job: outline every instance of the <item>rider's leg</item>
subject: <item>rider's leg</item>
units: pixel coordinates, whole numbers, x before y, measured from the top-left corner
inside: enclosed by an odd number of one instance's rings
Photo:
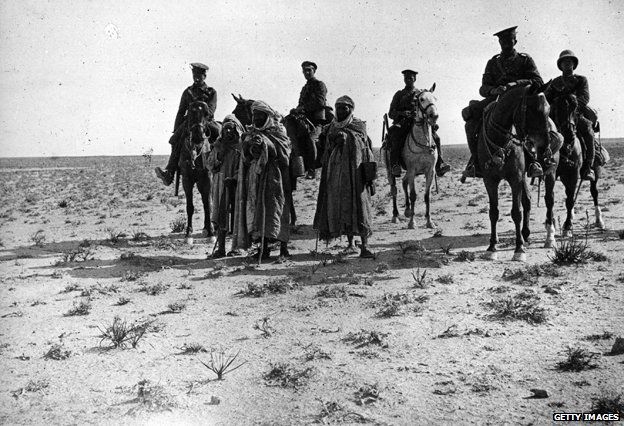
[[[438,157],[436,165],[436,172],[438,176],[442,176],[450,170],[450,166],[443,161],[442,155],[440,138],[437,132],[439,126],[435,125],[432,131],[432,135],[437,149]]]
[[[461,181],[463,183],[467,177],[472,177],[476,176],[476,171],[478,163],[477,160],[477,132],[480,125],[480,120],[469,119],[465,123],[465,130],[467,141],[471,156],[465,169],[462,174]]]
[[[591,122],[584,117],[580,116],[577,122],[577,129],[580,141],[584,146],[584,153],[583,164],[581,170],[581,177],[585,180],[595,180],[595,176],[592,168],[594,164],[595,154],[595,145],[594,134],[592,129]]]
[[[319,139],[322,129],[322,125],[315,125],[311,133],[310,132],[310,137],[314,145],[315,149],[315,156],[318,156],[318,145]],[[316,179],[316,168],[312,167],[306,170],[306,174],[305,179]]]
[[[163,171],[159,166],[155,170],[157,177],[162,180],[164,184],[168,186],[172,183],[175,171],[178,167],[181,145],[182,135],[186,126],[186,119],[178,127],[170,138],[169,143],[171,146],[171,153],[167,165]]]
[[[406,125],[406,123],[399,124],[393,125],[388,129],[388,137],[387,139],[389,143],[390,155],[391,171],[394,176],[401,176],[402,170],[400,163],[401,154],[402,152],[405,139],[405,131],[402,126]]]

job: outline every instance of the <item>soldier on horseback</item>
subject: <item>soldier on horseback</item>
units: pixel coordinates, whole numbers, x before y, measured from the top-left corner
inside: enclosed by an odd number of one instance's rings
[[[310,130],[310,137],[315,145],[317,144],[323,125],[326,124],[326,100],[327,90],[326,85],[315,77],[317,66],[314,62],[308,61],[304,61],[301,65],[303,73],[306,83],[301,90],[297,107],[291,110],[291,115],[303,114],[313,126]],[[306,175],[306,179],[314,179],[315,175],[315,168],[307,168]]]
[[[576,129],[580,140],[583,146],[583,164],[581,170],[581,178],[585,180],[595,181],[595,176],[592,168],[594,163],[595,153],[595,143],[593,127],[593,122],[596,118],[595,112],[588,107],[590,97],[587,78],[581,75],[573,74],[578,65],[578,59],[571,50],[563,50],[557,61],[558,68],[562,71],[562,75],[555,78],[549,85],[545,92],[546,97],[551,105],[556,103],[559,98],[568,96],[572,98],[576,108],[575,114],[576,118]]]
[[[476,160],[478,135],[482,122],[483,112],[489,104],[496,100],[498,96],[515,85],[544,84],[532,58],[528,54],[517,52],[514,47],[517,43],[516,34],[516,26],[501,31],[494,34],[498,38],[501,49],[501,53],[494,56],[487,63],[482,79],[482,85],[478,93],[486,99],[479,101],[471,101],[470,105],[461,112],[465,122],[465,129],[469,148],[471,153],[471,157],[461,178],[462,184],[467,177],[479,176],[480,172],[476,168],[478,164]],[[536,153],[532,151],[527,154],[529,158],[528,177],[538,177],[543,175],[543,170],[536,157]]]
[[[418,72],[408,69],[401,72],[404,76],[405,88],[396,92],[392,99],[388,115],[393,120],[393,124],[388,130],[388,148],[390,152],[391,171],[394,176],[401,176],[402,169],[401,164],[401,155],[405,141],[413,123],[413,120],[417,109],[416,100],[422,90],[415,88],[415,83]],[[438,160],[436,164],[436,172],[438,176],[442,176],[450,170],[450,166],[443,162],[440,144],[440,139],[437,133],[437,125],[432,130],[432,135],[436,145],[438,154]]]
[[[169,141],[171,148],[171,153],[167,165],[163,171],[159,166],[155,170],[156,176],[167,186],[173,182],[174,173],[178,167],[182,137],[185,133],[187,129],[188,109],[192,102],[199,101],[205,102],[208,108],[208,119],[207,128],[210,132],[209,139],[212,144],[220,132],[220,127],[213,119],[217,103],[217,94],[215,89],[206,85],[205,81],[207,72],[209,67],[201,63],[190,63],[194,83],[183,92],[174,125],[174,131]]]

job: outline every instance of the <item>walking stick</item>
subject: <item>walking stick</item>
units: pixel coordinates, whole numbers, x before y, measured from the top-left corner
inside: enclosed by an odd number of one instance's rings
[[[265,205],[265,200],[266,182],[267,176],[264,177],[261,201],[262,211],[262,221],[261,240],[261,244],[259,252],[258,261],[258,265],[260,267],[264,249],[265,235],[265,218],[266,214]]]
[[[180,176],[180,172],[178,168],[175,172],[175,185],[174,196],[178,197],[179,193]]]
[[[541,186],[542,178],[541,175],[538,179],[538,194],[537,207],[541,206],[540,205],[541,193]],[[534,179],[533,177],[532,180]]]

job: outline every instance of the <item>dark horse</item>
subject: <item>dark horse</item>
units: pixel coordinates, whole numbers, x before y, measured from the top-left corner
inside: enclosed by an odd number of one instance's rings
[[[193,189],[195,184],[201,195],[204,208],[204,223],[203,236],[210,237],[210,242],[214,242],[214,230],[211,220],[211,175],[208,169],[203,165],[204,157],[203,153],[209,152],[209,141],[210,131],[207,124],[208,120],[207,112],[208,108],[207,103],[200,101],[195,101],[190,104],[189,108],[187,126],[180,155],[179,167],[182,178],[182,183],[186,198],[187,224],[185,237],[188,244],[193,244],[193,234],[192,217],[194,213],[193,196]]]
[[[549,107],[541,88],[530,86],[516,86],[503,93],[497,101],[490,105],[484,112],[483,125],[478,136],[478,160],[489,199],[489,214],[491,226],[490,244],[485,255],[493,261],[496,257],[498,239],[496,227],[499,218],[498,197],[498,188],[502,179],[506,180],[511,187],[512,195],[512,206],[511,215],[515,225],[516,242],[513,260],[522,261],[526,259],[524,244],[529,239],[530,233],[529,225],[531,202],[530,195],[525,173],[525,153],[526,145],[531,142],[540,150],[548,146],[549,142],[548,119]],[[514,127],[517,134],[513,133]]]
[[[251,106],[255,100],[249,99],[244,99],[240,94],[237,98],[233,93],[232,95],[237,104],[235,108],[232,112],[244,127],[252,124],[252,115]],[[297,220],[294,204],[292,197],[292,193],[296,188],[296,180],[297,176],[293,176],[292,165],[290,168],[290,175],[291,189],[290,194],[285,194],[290,200],[289,204],[290,206],[290,222],[291,226],[295,226]]]
[[[570,95],[557,97],[552,104],[551,117],[564,138],[564,142],[561,152],[561,159],[556,173],[565,187],[567,216],[562,228],[564,235],[571,231],[574,217],[574,206],[581,183],[580,172],[583,161],[583,155],[581,145],[576,133],[576,112],[578,104]],[[598,201],[598,195],[597,182],[600,176],[600,167],[595,160],[593,167],[596,179],[590,183],[590,190],[594,205],[596,226],[603,230],[604,223]],[[547,232],[554,232],[554,222],[551,222],[550,230],[547,222]]]

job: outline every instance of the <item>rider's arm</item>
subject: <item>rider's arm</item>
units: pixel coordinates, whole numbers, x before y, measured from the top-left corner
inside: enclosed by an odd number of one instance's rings
[[[405,116],[406,110],[400,108],[401,94],[402,96],[401,90],[395,93],[391,102],[388,115],[390,119],[395,120],[399,119]]]
[[[189,95],[186,90],[185,90],[182,95],[178,111],[175,119],[174,128],[174,132],[182,122],[183,121],[187,111],[190,102],[189,99]]]
[[[577,76],[578,82],[574,94],[576,95],[579,107],[584,108],[589,103],[590,97],[587,78],[583,76]]]
[[[532,58],[526,54],[521,54],[525,59],[523,66],[523,74],[525,78],[517,80],[516,83],[522,85],[526,85],[530,84],[537,85],[543,85],[543,81]]]
[[[326,104],[326,98],[327,90],[326,86],[323,82],[316,80],[315,84],[312,87],[312,89],[309,94],[309,98],[307,103],[308,107],[311,111],[309,112],[320,110],[324,108]]]
[[[206,102],[208,107],[208,115],[211,120],[212,118],[213,120],[217,105],[217,94],[216,90],[212,89],[211,88],[212,95],[208,101]]]
[[[485,98],[490,97],[495,95],[495,93],[491,93],[500,85],[498,83],[499,73],[495,63],[496,58],[491,58],[488,62],[482,77],[482,84],[479,90],[479,94]]]

